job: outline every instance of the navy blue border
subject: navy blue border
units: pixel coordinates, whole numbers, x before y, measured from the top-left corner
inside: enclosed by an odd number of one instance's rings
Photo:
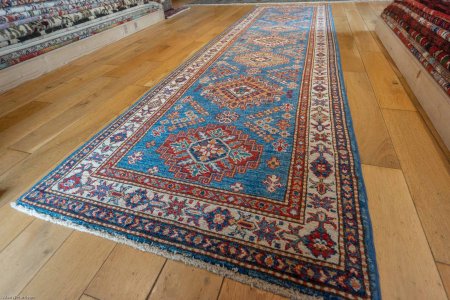
[[[214,266],[219,266],[231,270],[237,270],[238,273],[274,284],[284,288],[291,289],[308,295],[321,297],[332,300],[337,299],[343,299],[339,296],[309,288],[301,285],[276,278],[265,273],[241,267],[234,264],[215,259],[208,256],[196,253],[134,235],[116,231],[106,227],[89,223],[78,219],[62,215],[43,208],[38,207],[22,202],[22,199],[35,189],[39,184],[48,178],[70,159],[81,151],[87,145],[115,123],[119,119],[123,117],[146,97],[179,70],[188,64],[207,48],[229,32],[237,24],[255,10],[252,10],[232,25],[224,32],[208,43],[200,50],[178,68],[170,73],[167,77],[154,87],[147,92],[134,104],[117,118],[112,121],[65,159],[46,176],[34,185],[28,192],[23,195],[16,201],[16,205],[56,219],[62,220],[101,233],[103,232],[113,236],[122,237],[134,242],[158,248],[174,254],[181,254],[186,257],[204,262]],[[333,32],[333,37],[337,59],[338,70],[347,126],[350,138],[350,142],[354,157],[354,165],[358,180],[360,211],[363,223],[366,251],[367,249],[367,261],[369,269],[369,273],[372,298],[376,300],[381,299],[381,295],[379,287],[379,281],[372,234],[372,228],[368,208],[367,197],[364,185],[359,154],[354,131],[344,82],[339,49],[336,32],[333,19],[331,6],[327,5],[329,13],[330,24]]]
[[[347,127],[349,133],[351,146],[354,158],[354,166],[358,179],[359,199],[361,216],[363,223],[366,251],[367,249],[367,261],[369,269],[369,273],[372,296],[373,300],[381,299],[381,292],[379,282],[379,275],[376,260],[376,255],[373,237],[373,231],[369,213],[368,200],[362,172],[360,155],[355,134],[346,90],[343,75],[340,52],[331,6],[329,4],[329,16],[331,27],[333,31],[333,36],[337,60],[341,91],[343,101]]]

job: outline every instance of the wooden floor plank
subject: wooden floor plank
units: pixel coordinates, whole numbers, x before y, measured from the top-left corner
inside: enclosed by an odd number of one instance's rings
[[[51,104],[47,102],[36,101],[32,101],[1,117],[0,118],[0,132],[7,130],[10,127],[26,118],[49,105]]]
[[[20,292],[39,270],[57,250],[71,233],[70,229],[40,220],[34,220],[23,232],[0,253],[0,269],[5,276],[0,276],[0,295],[18,295]],[[29,295],[38,295],[36,294],[26,294]]]
[[[437,266],[442,280],[447,293],[447,297],[450,298],[450,265],[439,263],[438,262]]]
[[[102,299],[97,299],[88,295],[84,294],[78,299],[81,300],[100,300]]]
[[[157,300],[161,299],[172,300],[176,300],[180,299],[187,300],[196,300],[217,299],[223,278],[222,278],[207,271],[188,266],[180,262],[171,261],[169,260],[165,265],[149,297],[149,300]]]
[[[146,89],[145,87],[133,86],[127,86],[111,98],[108,98],[91,111],[67,128],[57,136],[24,160],[21,164],[14,167],[0,177],[0,191],[4,191],[0,196],[0,204],[7,202],[13,201],[29,187],[30,187],[50,170],[55,165],[102,128],[106,124],[117,116],[137,99]],[[22,171],[27,168],[27,172]]]
[[[378,45],[373,38],[366,25],[364,21],[357,11],[356,7],[351,7],[346,10],[349,25],[357,44],[360,51],[371,52],[379,53],[380,51]]]
[[[169,74],[173,70],[174,66],[170,63],[162,63],[162,62],[157,66],[155,67],[154,72],[149,73],[141,77],[135,84],[141,86],[145,86],[149,88],[153,87]]]
[[[136,58],[131,61],[131,62],[118,65],[115,69],[111,71],[106,73],[104,76],[117,78],[126,77],[142,67],[142,64],[145,64],[147,74],[148,73],[152,73],[156,66],[157,66],[161,63],[157,62],[153,62],[148,60],[149,59],[142,58],[140,59]]]
[[[160,62],[150,61],[143,61],[139,67],[132,69],[134,70],[130,69],[129,68],[128,73],[125,77],[121,77],[121,79],[125,84],[129,84],[143,86],[145,85],[141,84],[141,83],[143,79],[144,78],[150,75],[150,76],[154,76],[154,71],[158,68],[161,63]]]
[[[371,85],[365,73],[349,72],[344,72],[344,78],[352,116],[354,128],[356,133],[359,150],[361,155],[362,163],[384,167],[397,168],[401,168],[384,121],[383,116],[380,110],[376,99],[373,93]]]
[[[29,154],[24,152],[12,150],[11,149],[8,149],[4,150],[0,150],[0,175],[3,174],[15,165],[16,165],[21,161],[25,159]]]
[[[71,66],[64,66],[52,72],[33,80],[27,82],[15,88],[0,94],[0,117],[32,101],[34,96],[36,95],[55,88],[62,84],[76,72],[81,69],[81,67]]]
[[[16,142],[7,148],[23,152],[32,153],[65,130],[68,127],[82,117],[89,109],[92,103],[88,101],[83,101],[75,105],[58,116],[32,131]]]
[[[282,300],[287,298],[282,297],[244,284],[225,278],[222,286],[220,294],[218,300]]]
[[[87,288],[85,294],[92,296],[98,299],[107,299],[111,300],[116,299],[134,299],[132,300],[146,299],[160,272],[166,260],[163,257],[137,250],[125,245],[117,245]]]
[[[87,286],[110,253],[115,245],[115,243],[106,239],[79,232],[73,232],[67,240],[53,256],[20,293],[21,296],[39,295],[38,299],[78,299],[83,293]]]
[[[360,56],[359,51],[354,38],[351,30],[348,24],[347,17],[335,17],[334,22],[336,27],[337,35],[338,40],[342,66],[344,71],[359,72],[365,72],[365,68]]]
[[[34,218],[28,215],[19,212],[10,207],[10,205],[5,205],[0,208],[0,251],[1,251],[22,232],[34,219]]]
[[[392,69],[387,60],[382,53],[368,52],[361,52],[361,56],[363,60],[366,70],[372,85],[379,104],[383,108],[415,111],[416,109],[405,91],[398,78]]]
[[[370,3],[366,2],[355,3],[358,12],[362,18],[369,32],[374,32],[375,30],[376,23],[378,19],[378,15],[376,13],[370,5]]]
[[[335,18],[338,17],[345,17],[346,19],[346,12],[344,6],[343,6],[338,3],[331,3],[333,17]]]
[[[146,47],[144,45],[136,43],[133,43],[126,46],[117,48],[118,51],[114,52],[114,54],[109,57],[104,59],[105,63],[118,66],[133,62],[132,58],[136,55],[140,55],[139,54],[144,52]]]
[[[160,72],[158,73],[150,74],[142,76],[137,82],[136,84],[143,85],[143,86],[152,87],[160,81],[169,74],[173,70],[177,67],[202,47],[203,43],[201,42],[192,41],[186,46],[182,48],[180,52],[172,57],[169,62],[162,63],[159,68]]]
[[[136,53],[129,57],[127,61],[121,63],[113,62],[118,66],[134,64],[137,62],[142,61],[152,61],[153,56],[157,53],[167,51],[170,46],[164,43],[143,43],[144,47],[137,53]],[[116,77],[113,75],[108,75],[114,77]]]
[[[66,94],[60,93],[57,101],[52,101],[48,98],[51,104],[43,109],[31,115],[10,127],[6,130],[0,133],[1,146],[5,147],[10,146],[34,130],[58,116],[62,115],[66,111],[81,102],[92,94],[105,93],[104,87],[113,80],[110,78],[97,78],[84,84],[82,89],[72,90],[67,86],[71,90]],[[109,88],[111,89],[112,84]]]
[[[122,88],[121,84],[116,81],[118,80],[104,81],[108,82],[101,91],[92,93],[87,97],[63,112],[53,119],[49,119],[46,123],[34,130],[10,146],[8,148],[30,153],[35,152],[40,147],[58,135],[75,122],[91,112],[101,108],[105,103],[105,101],[108,102],[110,97],[113,98]],[[145,89],[138,89],[140,91]]]
[[[372,8],[373,9],[374,9],[376,13],[381,14],[384,9],[392,2],[386,1],[370,1],[369,3]]]
[[[71,95],[71,93],[75,93],[80,90],[80,87],[87,83],[90,80],[94,79],[103,73],[115,67],[101,64],[93,64],[87,69],[82,69],[82,67],[71,66],[65,66],[55,71],[40,77],[30,83],[26,83],[1,95],[0,96],[0,102],[1,106],[0,115],[4,115],[14,110],[19,108],[32,101],[48,102],[57,101],[60,99]],[[56,84],[44,85],[48,78],[53,78],[55,76]],[[20,91],[21,89],[25,89],[26,93]],[[68,90],[68,84],[72,89]],[[28,86],[32,84],[32,88]]]
[[[99,64],[95,64],[90,66],[92,67],[82,72],[76,74],[68,80],[67,81],[66,83],[76,85],[77,83],[79,87],[84,87],[85,84],[102,76],[109,72],[110,72],[117,68],[117,67],[118,66],[101,63]],[[51,100],[54,102],[61,100],[58,98],[53,98]]]
[[[431,299],[436,300],[440,299],[445,300],[446,295],[419,219],[417,215],[404,178],[401,170],[392,169],[363,165],[363,171],[369,202],[369,207],[372,220],[377,259],[379,270],[382,295],[383,299],[403,299],[416,300]]]
[[[412,112],[393,110],[383,110],[384,117],[403,170],[415,205],[435,258],[439,262],[450,264],[450,170],[450,166],[440,149],[417,112]]]

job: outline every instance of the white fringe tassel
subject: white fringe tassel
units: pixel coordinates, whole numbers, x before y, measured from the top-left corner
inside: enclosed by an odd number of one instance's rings
[[[127,245],[140,250],[156,254],[176,261],[180,261],[188,265],[200,268],[205,269],[211,272],[240,282],[269,292],[293,299],[304,300],[308,300],[323,299],[323,298],[304,294],[294,289],[285,288],[262,280],[238,273],[237,270],[231,270],[218,265],[211,264],[194,258],[188,257],[182,254],[174,253],[170,252],[149,244],[137,242],[120,235],[114,234],[99,230],[91,229],[73,222],[56,218],[49,215],[43,214],[12,202],[11,207],[17,210],[40,219],[71,228],[78,231],[85,232],[114,241],[118,243]]]

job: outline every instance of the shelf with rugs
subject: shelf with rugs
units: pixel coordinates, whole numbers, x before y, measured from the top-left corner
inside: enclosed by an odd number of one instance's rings
[[[376,32],[381,41],[407,82],[420,104],[420,110],[426,121],[433,127],[433,131],[439,143],[450,159],[450,128],[449,124],[450,116],[450,13],[449,9],[442,0],[396,0],[384,10],[376,25]]]
[[[31,0],[18,1],[12,0],[0,3],[0,91],[5,91],[26,81],[51,71],[73,60],[145,28],[164,19],[163,7],[160,3],[138,0],[121,1],[117,0],[65,0],[53,1]]]

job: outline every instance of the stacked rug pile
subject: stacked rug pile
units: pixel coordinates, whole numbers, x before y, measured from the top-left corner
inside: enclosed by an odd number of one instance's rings
[[[408,48],[413,55],[419,60],[424,67],[433,77],[444,90],[450,95],[450,6],[447,0],[396,0],[384,10],[382,17],[388,25]]]
[[[58,0],[54,1],[40,0],[2,0],[0,4],[0,69],[2,69],[92,35],[131,20],[139,18],[161,8],[158,3],[145,0]]]

